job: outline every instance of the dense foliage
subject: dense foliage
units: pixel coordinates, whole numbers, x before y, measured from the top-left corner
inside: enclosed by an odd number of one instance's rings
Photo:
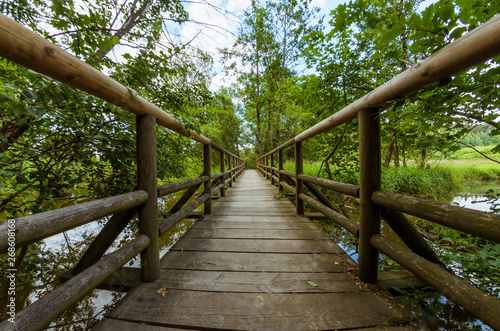
[[[70,200],[104,197],[133,190],[135,186],[135,117],[125,111],[4,59],[0,59],[0,103],[1,111],[0,160],[1,167],[0,194],[0,213],[5,217],[20,216],[53,208],[58,199]],[[164,109],[182,121],[185,126],[202,132],[231,151],[237,153],[241,122],[235,114],[236,108],[227,90],[213,94],[209,89],[211,77],[212,58],[202,51],[166,39],[165,24],[170,21],[181,23],[189,19],[181,1],[104,1],[99,3],[92,1],[20,1],[2,0],[0,4],[1,11],[124,84],[131,90]],[[199,174],[200,147],[189,140],[160,127],[158,133],[159,181]]]

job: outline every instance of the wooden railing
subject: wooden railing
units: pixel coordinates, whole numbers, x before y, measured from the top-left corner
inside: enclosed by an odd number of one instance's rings
[[[51,211],[14,219],[15,229],[15,247],[21,247],[109,215],[113,215],[108,221],[71,272],[73,277],[64,284],[16,314],[15,325],[7,320],[0,324],[0,329],[33,330],[43,329],[55,318],[90,292],[139,253],[141,257],[141,278],[143,282],[151,282],[158,278],[160,271],[159,248],[159,237],[203,203],[205,214],[211,214],[211,196],[220,191],[224,197],[226,185],[231,186],[245,166],[242,159],[195,132],[186,130],[180,122],[162,110],[138,96],[131,93],[128,89],[97,70],[12,20],[0,14],[0,56],[58,80],[125,109],[137,115],[137,191]],[[156,128],[157,124],[202,143],[204,148],[203,157],[204,171],[199,177],[157,187],[157,161]],[[119,249],[103,258],[106,251],[137,213],[139,221],[139,235]],[[158,222],[157,198],[180,191],[187,190],[170,211],[170,216]],[[9,222],[1,222],[0,227],[0,254],[12,248],[7,237]],[[211,148],[220,152],[220,173],[212,174]],[[192,202],[184,206],[203,183],[203,193]]]
[[[273,184],[278,183],[280,194],[284,188],[295,194],[297,214],[304,214],[304,203],[308,204],[355,235],[359,241],[358,273],[362,281],[373,283],[377,280],[379,251],[388,256],[427,283],[495,329],[500,330],[500,301],[441,268],[436,254],[403,213],[415,216],[499,243],[500,239],[500,215],[492,214],[393,193],[381,192],[381,169],[380,108],[390,101],[396,100],[462,72],[474,66],[500,55],[500,39],[493,37],[500,35],[500,17],[497,16],[361,98],[259,158],[256,166]],[[336,182],[303,174],[302,144],[305,140],[356,118],[359,122],[359,186]],[[358,198],[360,202],[360,219],[358,224],[338,212],[317,185]],[[380,235],[380,222],[382,216],[400,237],[410,250]],[[285,171],[283,167],[283,150],[289,147],[295,147],[295,172]],[[316,199],[304,194],[304,186],[314,195]]]

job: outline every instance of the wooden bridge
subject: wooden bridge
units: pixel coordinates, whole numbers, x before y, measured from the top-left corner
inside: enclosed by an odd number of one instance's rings
[[[438,257],[406,218],[405,213],[498,243],[500,239],[500,216],[382,191],[380,170],[381,164],[380,120],[381,110],[387,102],[399,99],[500,55],[500,39],[491,37],[500,35],[500,17],[496,17],[339,111],[257,159],[258,170],[272,183],[268,184],[254,171],[244,171],[244,160],[204,136],[188,130],[176,119],[97,70],[10,19],[0,14],[0,56],[65,83],[136,114],[137,124],[137,190],[119,195],[0,223],[0,233],[10,234],[0,238],[0,253],[4,253],[98,219],[110,216],[104,227],[69,274],[68,281],[18,313],[14,323],[3,321],[0,328],[7,330],[41,330],[94,289],[112,279],[122,281],[119,285],[133,289],[96,328],[101,329],[176,329],[328,329],[385,328],[384,323],[397,315],[381,297],[365,291],[365,285],[378,282],[378,253],[383,253],[494,328],[500,330],[500,301],[450,273],[440,265]],[[303,174],[303,141],[354,119],[359,121],[360,186],[350,185]],[[157,186],[156,128],[158,124],[203,144],[203,172],[199,177]],[[305,203],[356,236],[359,241],[359,258],[357,266],[332,242],[304,217]],[[204,217],[172,249],[163,259],[159,257],[159,237],[203,203]],[[337,211],[321,189],[325,188],[355,197],[360,202],[360,223],[355,223]],[[128,223],[137,213],[139,221],[139,235],[109,255],[104,254]],[[164,220],[158,220],[157,198],[179,191],[185,192]],[[404,248],[379,234],[381,216],[408,246]],[[294,147],[295,171],[283,170],[283,150]],[[122,267],[140,253],[142,267],[132,270]],[[288,201],[275,198],[286,190],[294,195],[295,208]],[[220,191],[221,197],[212,208],[211,198]],[[220,166],[220,172],[212,173],[212,165]]]
[[[287,330],[324,329],[350,329],[376,327],[396,316],[387,303],[373,293],[362,291],[351,272],[356,268],[354,261],[306,217],[295,214],[295,206],[286,199],[277,199],[277,188],[268,183],[255,170],[246,170],[233,187],[213,205],[212,215],[206,216],[192,227],[161,260],[161,275],[156,281],[133,288],[97,326],[96,330],[155,330],[154,326],[187,329],[283,329]]]

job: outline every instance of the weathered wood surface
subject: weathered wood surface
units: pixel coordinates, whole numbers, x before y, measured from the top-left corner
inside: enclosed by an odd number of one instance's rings
[[[276,199],[278,189],[271,186],[254,171],[247,170],[213,206],[212,215],[206,215],[187,232],[160,261],[162,270],[159,280],[131,289],[125,298],[95,327],[99,330],[222,329],[351,329],[386,330],[379,326],[389,319],[396,316],[385,301],[373,293],[361,290],[351,273],[355,268],[355,263],[331,240],[304,216],[295,215],[293,205],[285,199]],[[400,328],[389,328],[387,330],[403,330]]]

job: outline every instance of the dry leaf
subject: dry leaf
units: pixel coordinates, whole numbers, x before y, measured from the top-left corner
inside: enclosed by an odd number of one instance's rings
[[[166,289],[167,288],[161,288],[157,290],[157,293],[161,295],[162,297],[166,297],[166,296],[168,292]]]

